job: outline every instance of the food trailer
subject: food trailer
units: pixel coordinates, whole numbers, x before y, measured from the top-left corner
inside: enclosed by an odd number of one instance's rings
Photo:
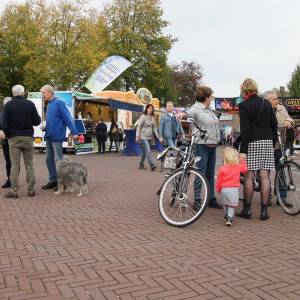
[[[134,92],[108,91],[99,92],[95,95],[88,94],[75,91],[57,91],[54,95],[64,101],[73,118],[80,137],[79,142],[74,143],[67,128],[65,141],[63,143],[64,150],[68,152],[74,152],[77,154],[91,153],[99,151],[96,139],[95,128],[96,123],[101,119],[107,124],[109,130],[112,118],[117,121],[118,126],[123,130],[130,129],[140,114],[144,109],[145,105]],[[40,92],[30,92],[28,97],[35,105],[39,114],[42,119],[42,126],[46,125],[46,104],[43,100]],[[44,133],[39,125],[34,128],[34,147],[42,153],[47,145],[44,139]],[[159,99],[153,98],[150,102],[157,109],[159,109]]]
[[[116,111],[112,110],[109,105],[109,100],[87,94],[69,91],[57,91],[54,95],[64,101],[71,115],[74,119],[76,128],[77,128],[79,136],[79,142],[74,143],[70,135],[69,129],[67,129],[65,141],[63,143],[63,148],[69,152],[74,152],[77,154],[92,153],[97,151],[97,145],[95,133],[95,124],[100,117],[105,121],[111,120],[112,117],[117,118],[117,114]],[[46,126],[46,104],[43,100],[40,92],[30,92],[27,98],[34,103],[42,120],[42,125]],[[46,146],[44,138],[44,133],[39,125],[34,128],[34,147],[42,153]]]

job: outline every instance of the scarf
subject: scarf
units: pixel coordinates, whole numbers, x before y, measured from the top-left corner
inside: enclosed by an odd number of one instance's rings
[[[252,93],[248,94],[243,97],[245,99],[243,100],[248,100],[249,98],[255,95],[258,95],[255,93]]]

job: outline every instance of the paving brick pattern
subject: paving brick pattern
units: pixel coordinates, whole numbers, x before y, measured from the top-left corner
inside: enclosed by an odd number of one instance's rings
[[[232,228],[226,228],[222,219],[223,211],[208,208],[201,220],[186,228],[176,228],[166,225],[159,215],[156,192],[164,176],[159,172],[142,171],[137,169],[137,157],[124,157],[117,154],[82,156],[72,156],[72,160],[77,160],[86,164],[89,170],[89,195],[81,198],[70,194],[55,196],[52,191],[42,191],[39,187],[47,182],[47,173],[43,155],[35,154],[37,189],[36,198],[27,198],[24,171],[22,166],[20,185],[20,199],[6,199],[2,190],[0,196],[0,299],[20,300],[35,299],[125,299],[300,299],[300,236],[299,232],[300,216],[293,217],[284,214],[278,206],[270,209],[271,219],[265,222],[259,221],[259,205],[257,195],[254,204],[254,215],[252,220],[235,219]],[[4,181],[3,159],[0,153],[0,181]]]

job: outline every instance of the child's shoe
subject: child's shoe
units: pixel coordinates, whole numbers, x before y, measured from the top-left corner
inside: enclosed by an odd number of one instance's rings
[[[232,226],[232,220],[229,216],[227,219],[226,226]]]

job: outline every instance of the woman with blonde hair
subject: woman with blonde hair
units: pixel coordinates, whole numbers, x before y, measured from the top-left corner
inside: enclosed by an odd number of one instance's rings
[[[260,220],[267,220],[269,217],[267,207],[271,189],[270,174],[270,170],[275,168],[274,159],[274,153],[273,146],[277,139],[277,120],[272,108],[270,102],[258,96],[258,87],[255,81],[251,79],[245,79],[241,86],[241,91],[244,101],[239,104],[240,126],[241,137],[240,154],[241,159],[246,158],[248,170],[245,176],[244,189],[244,198],[243,209],[237,216],[248,219],[252,217],[251,210],[251,204],[254,190],[253,181],[256,172],[259,173],[261,185],[260,189],[261,203],[261,211]]]
[[[227,147],[224,151],[224,165],[219,169],[217,178],[216,187],[217,192],[221,193],[221,197],[224,207],[224,211],[225,215],[224,217],[227,226],[231,226],[235,208],[238,206],[239,195],[240,179],[240,173],[245,174],[247,170],[246,160],[244,160],[240,163],[238,151],[235,149]]]

